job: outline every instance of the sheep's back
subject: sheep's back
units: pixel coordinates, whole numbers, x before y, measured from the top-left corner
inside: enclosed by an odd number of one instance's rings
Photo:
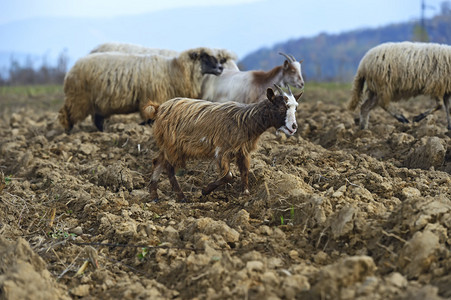
[[[71,94],[76,95],[82,92],[87,94],[92,104],[106,116],[115,113],[125,113],[137,111],[139,107],[139,102],[149,99],[154,99],[155,102],[162,101],[168,99],[167,92],[171,93],[171,87],[168,88],[168,84],[161,81],[162,74],[167,74],[170,61],[161,57],[149,57],[145,56],[114,53],[99,53],[89,55],[79,60],[66,75],[64,89],[66,94]]]
[[[153,55],[160,55],[168,57],[176,57],[179,53],[176,51],[166,49],[152,48],[145,47],[140,45],[124,43],[105,43],[98,46],[91,51],[91,53],[104,52],[117,52],[134,54]]]
[[[183,166],[185,161],[189,159],[200,158],[211,158],[221,156],[232,156],[240,151],[247,153],[255,149],[257,139],[249,140],[248,133],[245,128],[240,122],[239,111],[242,110],[243,105],[235,102],[221,103],[213,103],[208,101],[183,98],[177,98],[165,102],[159,107],[153,127],[155,139],[160,149],[164,149],[165,154],[168,161],[175,166]]]
[[[202,99],[204,99],[216,102],[220,102],[235,101],[243,103],[248,103],[253,102],[251,98],[255,92],[256,88],[252,83],[251,79],[251,75],[249,71],[245,72],[241,71],[228,70],[224,70],[222,74],[218,76],[210,75],[205,76],[202,93]]]
[[[403,42],[401,43],[386,43],[373,48],[362,58],[358,70],[359,75],[365,77],[366,82],[369,90],[377,94],[382,98],[391,98],[392,102],[422,94],[429,95],[433,97],[441,97],[446,92],[451,92],[451,47],[446,45],[419,43]]]

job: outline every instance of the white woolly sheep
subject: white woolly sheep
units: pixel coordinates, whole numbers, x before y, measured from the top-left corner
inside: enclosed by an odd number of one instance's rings
[[[219,179],[210,183],[202,190],[202,194],[206,195],[222,185],[232,181],[233,177],[230,171],[230,162],[235,158],[241,175],[242,193],[249,194],[248,177],[250,162],[250,153],[256,149],[258,139],[263,132],[272,127],[282,131],[288,135],[292,135],[296,132],[297,126],[295,114],[298,100],[290,93],[285,93],[277,86],[280,93],[279,97],[275,95],[272,89],[268,88],[267,93],[267,99],[253,104],[245,104],[236,102],[216,103],[208,101],[183,98],[177,98],[167,101],[159,106],[148,104],[155,108],[153,131],[155,139],[160,150],[158,157],[154,159],[154,167],[149,187],[151,199],[157,202],[158,198],[157,190],[159,177],[164,169],[167,173],[173,189],[176,193],[179,201],[184,201],[186,198],[179,185],[175,176],[175,169],[185,166],[185,160],[200,158],[215,158],[219,168],[220,174]]]
[[[140,111],[141,115],[146,115],[141,106],[150,100],[158,104],[175,97],[185,97],[198,98],[200,94],[202,81],[204,74],[212,74],[219,75],[223,69],[217,58],[208,48],[197,48],[182,52],[177,58],[169,58],[156,55],[152,56],[127,54],[111,52],[105,53],[95,53],[79,59],[66,75],[64,83],[65,102],[59,113],[59,120],[68,133],[72,129],[73,125],[85,119],[88,115],[92,116],[95,126],[102,131],[104,119],[114,114],[125,114]]]
[[[167,49],[151,48],[145,47],[140,45],[125,43],[119,43],[109,42],[111,43],[106,43],[99,45],[93,49],[90,53],[113,52],[127,53],[132,54],[155,55],[160,55],[170,57],[175,57],[179,55],[179,52],[172,50]]]
[[[298,62],[294,57],[283,53],[278,53],[286,57],[283,65],[277,66],[271,70],[266,72],[262,71],[238,71],[226,70],[219,76],[207,76],[202,86],[202,99],[218,102],[235,101],[247,103],[253,103],[264,99],[266,89],[274,84],[281,85],[285,87],[289,85],[302,89],[304,86],[304,81],[302,76],[301,67],[302,60]]]
[[[401,122],[409,122],[405,117],[392,111],[389,103],[419,95],[426,95],[436,99],[437,106],[413,118],[414,121],[419,121],[429,114],[441,108],[440,100],[442,100],[446,111],[447,127],[451,131],[450,111],[451,81],[451,46],[429,43],[399,42],[401,43],[386,43],[370,49],[361,60],[353,82],[352,98],[349,104],[349,109],[354,110],[360,104],[365,83],[366,81],[366,99],[362,104],[360,110],[360,129],[367,129],[370,112],[377,104]]]
[[[125,43],[115,43],[111,42],[102,44],[93,49],[90,53],[109,52],[116,52],[133,54],[152,55],[160,55],[170,57],[176,57],[180,54],[177,51],[168,49],[152,48],[147,47],[140,45]],[[210,49],[216,58],[217,57],[225,69],[235,70],[239,70],[235,62],[237,56],[231,52],[227,50],[221,49]],[[208,77],[217,77],[214,75],[208,75]]]

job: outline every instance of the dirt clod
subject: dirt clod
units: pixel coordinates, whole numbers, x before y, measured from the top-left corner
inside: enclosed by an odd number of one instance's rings
[[[200,190],[217,175],[215,163],[208,161],[192,161],[176,176],[190,203],[177,202],[166,175],[162,175],[158,191],[160,202],[151,202],[148,191],[153,159],[159,152],[152,136],[152,126],[139,126],[140,118],[136,115],[113,116],[105,122],[105,132],[96,132],[89,118],[80,124],[68,136],[56,122],[57,112],[24,108],[3,114],[0,120],[0,299],[334,299],[449,299],[451,264],[451,139],[446,133],[443,111],[418,123],[400,124],[380,108],[373,110],[368,130],[359,130],[345,104],[331,103],[324,96],[299,103],[297,118],[299,129],[295,136],[279,138],[272,129],[262,135],[257,151],[253,153],[249,177],[250,195],[242,195],[238,169],[232,165],[235,181],[203,197]],[[398,103],[407,117],[417,115],[435,104],[424,99],[414,99],[410,102]]]

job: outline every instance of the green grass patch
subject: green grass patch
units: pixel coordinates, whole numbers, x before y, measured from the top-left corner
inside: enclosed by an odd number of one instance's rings
[[[310,82],[306,81],[304,90],[304,94],[301,99],[306,102],[313,101],[321,101],[327,103],[344,103],[348,102],[351,96],[352,83],[326,82]]]
[[[19,86],[0,86],[0,113],[8,112],[13,112],[23,108],[30,109],[34,109],[40,111],[58,111],[64,102],[64,94],[62,85],[23,85]],[[344,103],[348,102],[351,96],[352,83],[326,82],[312,82],[306,81],[303,95],[300,101],[307,102],[314,102],[321,101],[325,103]],[[297,94],[299,90],[293,89],[293,93]]]
[[[306,85],[306,89],[313,90],[311,91],[317,90],[338,91],[347,91],[351,90],[352,84],[352,83],[329,82],[307,82]]]
[[[24,85],[20,86],[0,86],[0,112],[13,111],[23,108],[27,108],[50,111],[57,111],[62,106],[64,98],[63,87],[62,85]]]
[[[33,97],[58,93],[63,93],[63,89],[62,85],[20,85],[18,86],[0,86],[0,96],[16,95],[21,96],[26,96]]]

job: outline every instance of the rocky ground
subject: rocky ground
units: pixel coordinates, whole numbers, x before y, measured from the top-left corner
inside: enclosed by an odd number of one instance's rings
[[[354,123],[354,115],[339,98],[347,99],[347,91],[312,91],[307,89],[298,110],[299,131],[292,137],[278,137],[272,129],[262,136],[258,149],[252,156],[249,197],[240,195],[238,180],[204,198],[199,190],[216,175],[215,164],[210,161],[194,161],[178,173],[179,181],[191,203],[177,203],[165,175],[159,186],[160,203],[149,202],[147,188],[153,159],[157,151],[150,126],[140,126],[138,115],[116,116],[107,121],[105,133],[96,132],[89,118],[67,135],[55,122],[62,95],[58,95],[51,109],[37,105],[15,106],[1,111],[0,130],[0,299],[322,299],[451,299],[451,140],[445,128],[445,113],[441,111],[418,123],[401,124],[380,109],[374,109],[368,130],[358,130]],[[419,98],[396,104],[409,119],[435,104],[432,100]],[[12,96],[1,95],[0,101],[14,103]],[[39,103],[44,99],[30,95],[29,102]]]

